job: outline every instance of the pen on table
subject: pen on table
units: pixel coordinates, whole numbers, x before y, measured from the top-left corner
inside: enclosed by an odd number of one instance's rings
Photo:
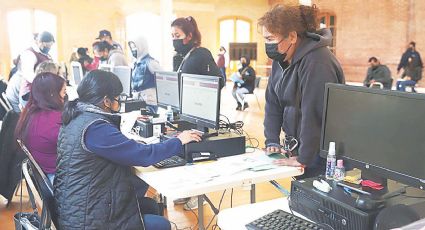
[[[355,191],[359,193],[367,195],[371,195],[371,193],[364,191],[348,185],[338,182],[337,185],[342,187],[347,188],[353,191]]]

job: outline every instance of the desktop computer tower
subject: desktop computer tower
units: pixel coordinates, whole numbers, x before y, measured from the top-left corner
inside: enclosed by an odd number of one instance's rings
[[[229,133],[219,134],[217,136],[213,136],[206,138],[200,142],[195,142],[189,143],[185,145],[185,157],[192,153],[208,152],[215,158],[231,156],[245,153],[245,136],[230,132]]]
[[[372,230],[375,218],[379,212],[379,210],[365,211],[355,208],[356,199],[346,194],[343,188],[336,186],[332,186],[331,182],[328,183],[334,188],[328,193],[322,192],[313,187],[313,181],[319,178],[307,178],[307,179],[296,181],[292,181],[291,188],[290,200],[289,204],[292,210],[297,212],[317,223],[326,224],[335,229],[342,230]]]
[[[389,216],[379,216],[381,211],[401,205],[407,206],[421,218],[425,218],[425,202],[423,198],[425,195],[425,191],[413,188],[408,188],[405,194],[386,199],[385,208],[376,209],[367,211],[356,208],[356,198],[357,194],[350,195],[341,187],[336,185],[335,181],[327,181],[332,186],[332,190],[328,194],[320,191],[313,187],[313,181],[319,178],[315,177],[297,181],[292,181],[291,186],[291,191],[289,204],[292,210],[297,212],[315,222],[331,226],[333,229],[344,230],[369,230],[374,229],[375,224],[381,222],[387,222],[391,221],[400,223],[406,220],[407,213],[402,213],[398,212],[396,215],[390,216],[391,220],[385,219]],[[398,189],[405,185],[389,180],[387,188],[382,191],[374,192],[368,190],[376,196],[381,197]]]

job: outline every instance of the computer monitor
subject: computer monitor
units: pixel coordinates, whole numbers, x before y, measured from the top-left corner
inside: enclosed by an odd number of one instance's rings
[[[114,73],[117,77],[118,75],[119,80],[120,80],[123,87],[123,94],[124,94],[130,97],[131,95],[131,68],[127,66],[115,66],[114,68],[113,66],[112,73]]]
[[[220,78],[214,76],[210,76],[186,74],[182,73],[181,102],[181,112],[180,119],[197,125],[197,128],[202,131],[206,131],[210,128],[214,129],[218,129],[219,116],[220,112]]]
[[[81,64],[78,62],[71,62],[72,74],[73,78],[73,82],[71,82],[75,85],[78,85],[81,81],[83,77],[83,72]]]
[[[101,70],[109,72],[112,72],[113,68],[113,66],[109,64],[99,64],[98,69]]]
[[[383,179],[390,179],[425,190],[425,124],[424,120],[425,110],[425,95],[352,86],[332,84],[326,84],[325,94],[321,141],[321,156],[327,156],[329,142],[336,142],[336,153],[351,167],[359,168],[364,173]]]
[[[165,72],[159,71],[155,73],[157,100],[157,105],[166,109],[168,105],[172,107],[173,111],[179,112],[180,108],[180,80],[179,76],[177,72]]]

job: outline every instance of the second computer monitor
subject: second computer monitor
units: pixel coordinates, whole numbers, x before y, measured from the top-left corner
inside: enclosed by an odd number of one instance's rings
[[[155,73],[156,79],[156,84],[157,102],[160,107],[167,108],[167,106],[171,106],[174,111],[180,111],[180,86],[179,77],[176,72],[162,72],[160,71]]]
[[[220,78],[215,76],[194,75],[182,73],[182,84],[181,91],[182,89],[181,104],[181,114],[180,118],[197,125],[200,128],[209,128],[218,129],[218,125],[220,110]]]
[[[123,87],[123,94],[128,95],[126,96],[131,96],[131,68],[127,66],[116,66],[112,68],[112,71],[119,79],[120,80]]]

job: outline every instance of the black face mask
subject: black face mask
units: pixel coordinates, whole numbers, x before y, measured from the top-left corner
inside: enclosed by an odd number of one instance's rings
[[[131,50],[132,56],[137,59],[137,50]]]
[[[107,61],[109,59],[107,58],[102,56],[102,57],[99,58],[101,62],[102,61]]]
[[[243,68],[247,67],[248,66],[247,63],[241,63]]]
[[[284,61],[287,55],[288,50],[291,48],[292,44],[291,42],[291,44],[288,48],[283,54],[278,51],[278,45],[279,45],[281,41],[278,43],[266,43],[265,46],[267,56],[271,59],[277,61]]]
[[[194,46],[192,41],[189,41],[189,43],[185,45],[183,42],[183,39],[176,39],[174,40],[173,41],[173,45],[175,49],[176,52],[179,53],[184,54],[184,55],[188,53],[193,47]]]

